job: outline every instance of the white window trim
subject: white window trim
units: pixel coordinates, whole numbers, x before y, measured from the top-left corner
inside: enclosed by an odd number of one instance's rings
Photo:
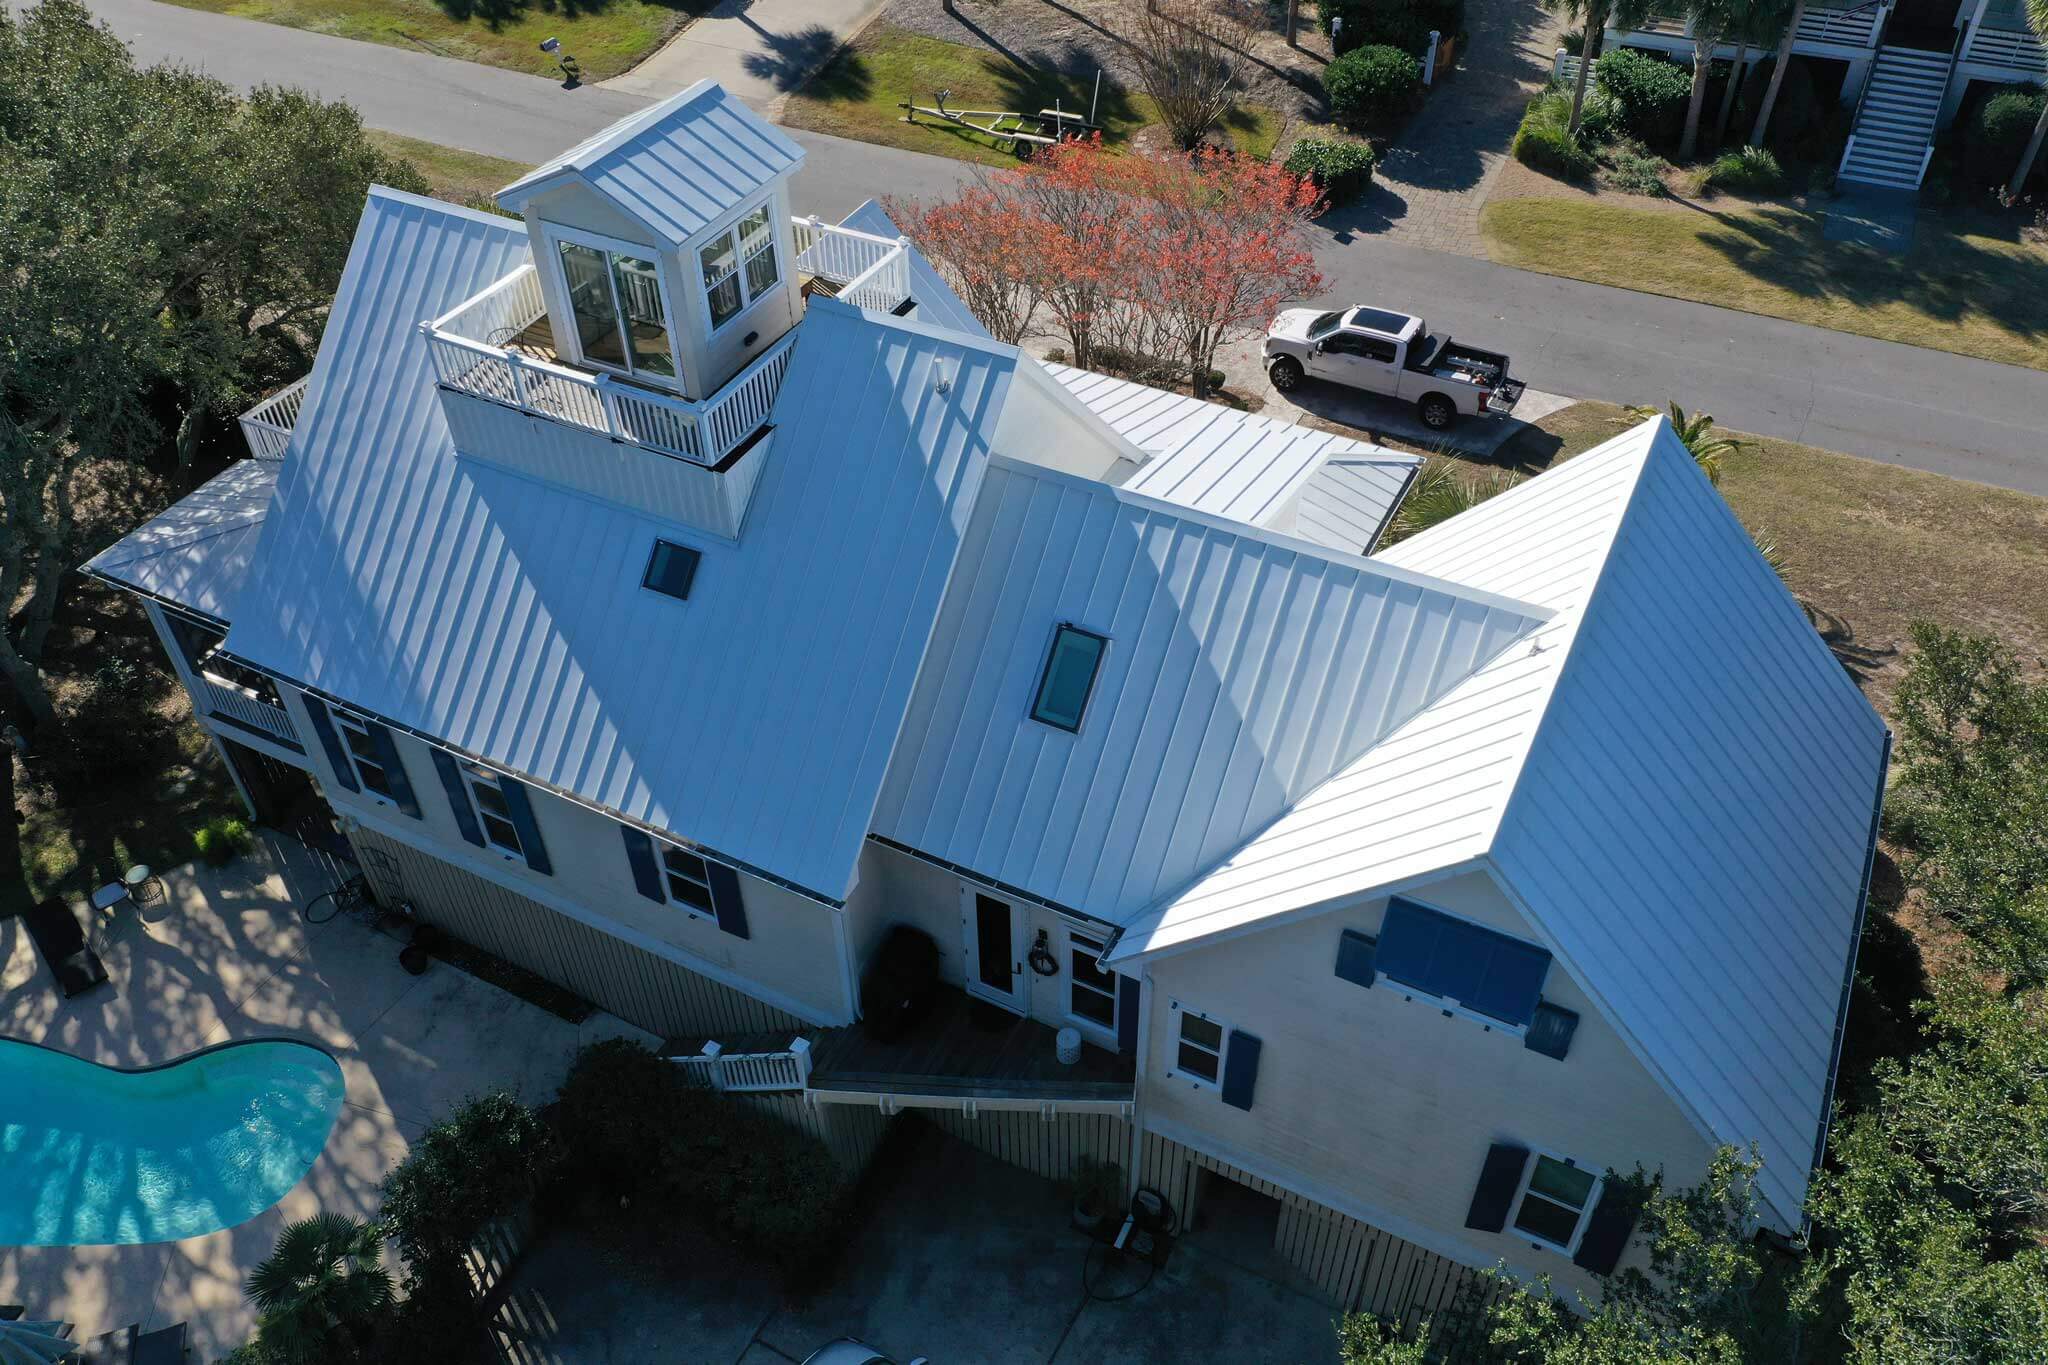
[[[1375,974],[1394,991],[1409,1000],[1425,1003],[1442,1011],[1477,1023],[1486,1029],[1516,1039],[1524,1038],[1530,1026],[1511,1023],[1467,1007],[1453,998],[1438,996],[1403,982],[1381,970]],[[1550,954],[1552,963],[1545,969],[1544,982],[1547,986],[1550,969],[1556,966],[1556,955],[1546,945],[1413,895],[1398,897],[1448,918],[1521,942]],[[1374,931],[1375,938],[1385,929],[1385,913],[1383,909],[1380,924]]]
[[[663,251],[648,246],[578,229],[571,229],[550,223],[543,226],[551,268],[571,312],[566,330],[576,365],[664,389],[682,392],[685,369],[677,345],[677,331],[671,307],[672,294]],[[579,327],[575,323],[569,282],[562,265],[559,245],[562,241],[599,251],[630,255],[638,259],[651,259],[656,269],[670,358],[676,373],[673,377],[632,370],[588,358],[583,354]],[[619,309],[616,284],[607,258],[606,280],[613,293],[614,309]]]
[[[375,790],[364,777],[361,766],[364,761],[349,744],[349,733],[356,730],[375,747],[370,728],[380,724],[337,705],[330,708],[330,713],[336,725],[342,732],[340,738],[343,755],[350,766],[350,773],[363,795],[378,803],[394,803],[396,796]],[[391,787],[386,764],[372,760],[373,765],[384,775],[386,789]]]
[[[472,817],[487,849],[497,852],[509,859],[525,860],[527,852],[519,843],[518,829],[509,817],[488,817],[477,797],[477,785],[487,781],[499,794],[501,801],[505,800],[501,777],[496,771],[457,756],[455,761],[470,803]],[[495,839],[490,832],[489,818],[500,819],[513,830],[514,845],[508,846]]]
[[[1227,1074],[1227,1061],[1231,1028],[1228,1022],[1210,1013],[1187,1006],[1176,999],[1169,1002],[1169,1027],[1167,1039],[1169,1054],[1166,1074],[1168,1079],[1183,1081],[1205,1089],[1220,1091],[1223,1077]],[[1182,1015],[1193,1015],[1216,1026],[1220,1035],[1220,1045],[1216,1052],[1217,1057],[1216,1078],[1212,1080],[1191,1072],[1181,1070],[1178,1064],[1179,1049],[1182,1042],[1181,1019]]]
[[[663,897],[669,907],[693,918],[716,923],[715,900],[708,876],[710,861],[695,850],[675,841],[650,836],[654,846],[656,869]],[[671,848],[696,859],[705,866],[707,875],[704,883],[707,899],[714,899],[713,909],[702,909],[676,897],[669,883],[670,874],[665,855]]]
[[[690,262],[696,284],[696,293],[707,338],[717,336],[742,320],[757,305],[785,286],[788,271],[794,263],[784,259],[777,210],[779,195],[772,193],[766,198],[742,207],[715,229],[706,233],[692,245]],[[739,307],[721,323],[713,320],[710,301],[711,288],[703,280],[702,251],[727,236],[732,236],[736,263],[733,277],[739,281],[741,301]],[[778,274],[775,282],[758,295],[753,292],[746,276],[747,257],[741,254],[742,246],[737,234],[739,225],[747,218],[764,209],[768,212],[768,246],[777,253]]]
[[[1098,994],[1103,992],[1091,983],[1082,983],[1072,972],[1072,960],[1075,954],[1084,953],[1098,960],[1106,947],[1107,934],[1082,932],[1070,925],[1062,924],[1064,950],[1067,956],[1062,964],[1068,977],[1063,1014],[1064,1019],[1085,1037],[1106,1045],[1114,1052],[1116,1048],[1118,1016],[1121,1008],[1120,991],[1114,984],[1108,994],[1111,1007],[1111,1022],[1106,1026],[1073,1010],[1073,998],[1075,990],[1085,990]],[[1111,972],[1112,983],[1117,980],[1116,974]],[[1082,941],[1091,946],[1081,947]]]
[[[1525,1166],[1515,1197],[1511,1203],[1505,1230],[1513,1236],[1528,1242],[1534,1247],[1568,1256],[1576,1254],[1593,1211],[1598,1206],[1605,1182],[1605,1175],[1595,1174],[1568,1243],[1561,1245],[1519,1226],[1516,1221],[1529,1194],[1531,1182],[1541,1160],[1546,1158],[1584,1173],[1587,1169],[1561,1154],[1537,1149]],[[1535,1196],[1564,1209],[1561,1203],[1539,1194]]]

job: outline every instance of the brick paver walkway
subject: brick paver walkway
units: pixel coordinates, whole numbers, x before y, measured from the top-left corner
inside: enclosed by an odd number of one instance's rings
[[[1359,227],[1395,241],[1473,256],[1483,256],[1477,217],[1504,160],[1525,105],[1547,79],[1562,23],[1535,0],[1472,0],[1467,19],[1473,38],[1470,56],[1461,56],[1455,74],[1438,80],[1423,109],[1376,171],[1375,188],[1362,204]]]

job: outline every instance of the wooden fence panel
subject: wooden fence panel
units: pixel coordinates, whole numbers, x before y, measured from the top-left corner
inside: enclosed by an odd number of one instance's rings
[[[1052,1180],[1070,1180],[1078,1163],[1085,1159],[1110,1162],[1121,1168],[1128,1164],[1128,1126],[1126,1120],[1105,1114],[1056,1114],[1049,1122],[1039,1111],[987,1111],[971,1117],[958,1110],[933,1108],[918,1111],[940,1129],[997,1158]]]

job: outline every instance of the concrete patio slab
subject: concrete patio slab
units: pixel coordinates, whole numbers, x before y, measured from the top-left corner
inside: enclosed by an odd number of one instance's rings
[[[286,1223],[325,1208],[364,1218],[377,1211],[381,1182],[426,1126],[466,1095],[502,1086],[537,1101],[553,1091],[578,1045],[605,1035],[657,1040],[601,1012],[574,1025],[440,962],[416,979],[397,966],[398,942],[347,916],[308,927],[296,907],[333,885],[332,874],[295,842],[264,831],[254,852],[225,869],[190,866],[165,871],[166,901],[122,918],[101,949],[112,984],[76,1001],[63,1001],[19,924],[0,920],[0,1033],[39,1042],[103,1064],[130,1067],[163,1062],[214,1042],[279,1035],[312,1042],[337,1055],[349,1084],[348,1100],[319,1160],[277,1206],[236,1227],[170,1244],[71,1248],[0,1248],[0,1300],[79,1324],[80,1338],[134,1322],[150,1329],[189,1321],[196,1360],[209,1360],[246,1340],[254,1322],[242,1300],[241,1284]]]

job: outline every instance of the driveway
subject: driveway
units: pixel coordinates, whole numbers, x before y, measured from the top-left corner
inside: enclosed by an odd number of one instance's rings
[[[879,1189],[870,1218],[844,1251],[835,1283],[806,1303],[784,1303],[767,1274],[750,1272],[717,1247],[664,1259],[664,1263],[576,1238],[551,1239],[527,1258],[513,1284],[511,1312],[528,1341],[521,1358],[544,1365],[640,1365],[654,1359],[721,1365],[789,1365],[832,1339],[851,1335],[903,1362],[922,1355],[939,1365],[1150,1365],[1165,1361],[1230,1361],[1234,1365],[1335,1365],[1334,1309],[1307,1293],[1249,1237],[1242,1256],[1227,1226],[1179,1243],[1149,1282],[1120,1263],[1096,1274],[1098,1293],[1135,1292],[1115,1303],[1091,1297],[1083,1286],[1083,1259],[1091,1243],[1069,1225],[1065,1193],[1053,1183],[989,1156],[911,1117],[923,1130]]]
[[[398,967],[398,943],[347,916],[309,927],[296,907],[335,883],[326,866],[290,839],[261,830],[257,849],[223,869],[191,865],[163,873],[167,898],[125,915],[101,952],[113,984],[64,1002],[18,921],[0,918],[0,1031],[114,1067],[146,1066],[230,1039],[290,1036],[320,1045],[339,1059],[346,1082],[345,1103],[321,1157],[281,1203],[239,1226],[169,1244],[94,1247],[0,1248],[0,1303],[23,1304],[31,1317],[62,1318],[79,1325],[75,1340],[136,1322],[148,1330],[188,1320],[195,1360],[208,1361],[245,1341],[255,1326],[240,1289],[247,1272],[269,1254],[284,1223],[326,1209],[362,1219],[376,1215],[382,1181],[425,1127],[469,1094],[502,1087],[535,1101],[551,1096],[580,1045],[607,1036],[651,1037],[602,1012],[574,1025],[442,963],[415,978]]]

